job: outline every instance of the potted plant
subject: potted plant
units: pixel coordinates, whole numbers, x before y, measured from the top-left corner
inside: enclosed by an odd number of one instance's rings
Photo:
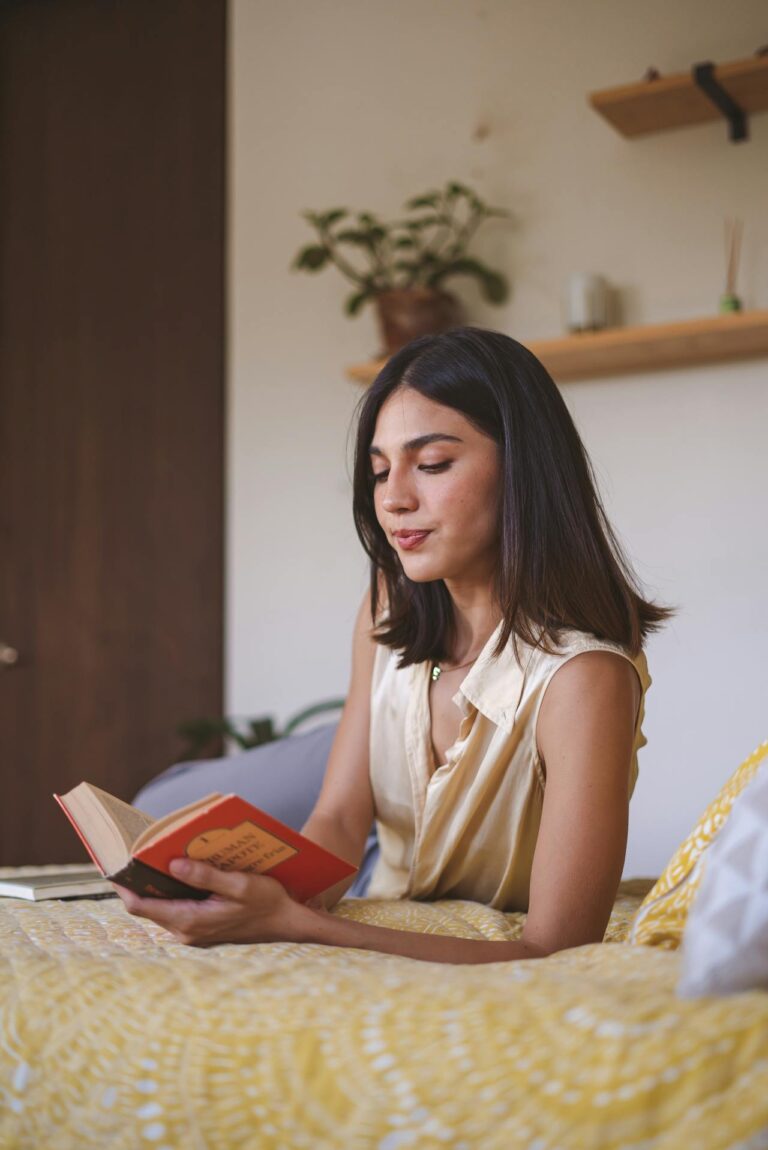
[[[440,191],[428,192],[409,199],[405,204],[406,216],[386,223],[370,212],[358,212],[355,221],[347,208],[335,208],[322,212],[307,211],[302,214],[317,231],[317,241],[300,249],[291,267],[313,273],[333,264],[356,288],[345,300],[345,314],[354,317],[369,300],[376,305],[385,354],[390,355],[416,336],[444,331],[465,322],[460,301],[443,288],[445,281],[460,274],[474,277],[485,300],[499,305],[509,297],[507,278],[466,253],[470,242],[479,225],[488,219],[511,216],[506,210],[487,206],[469,187],[454,181]]]
[[[315,704],[302,710],[287,721],[281,731],[276,730],[272,717],[263,717],[246,720],[246,729],[242,729],[242,724],[228,717],[216,718],[201,718],[187,721],[176,727],[176,733],[187,741],[181,756],[184,759],[196,759],[206,754],[220,756],[222,752],[222,739],[230,741],[243,750],[251,749],[287,736],[295,732],[309,720],[327,712],[341,711],[345,698],[333,698]]]

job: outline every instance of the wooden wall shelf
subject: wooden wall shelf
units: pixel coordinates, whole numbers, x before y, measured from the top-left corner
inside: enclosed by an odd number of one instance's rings
[[[572,335],[562,338],[530,342],[525,345],[540,359],[557,383],[569,381],[768,356],[768,309],[672,323],[609,329],[600,332]],[[348,379],[368,386],[386,361],[382,359],[350,367],[347,371]]]
[[[682,73],[591,93],[589,97],[590,104],[624,136],[631,137],[721,119],[723,115],[694,81],[691,73]],[[756,56],[748,59],[719,65],[714,70],[715,78],[747,115],[768,110],[768,56]]]

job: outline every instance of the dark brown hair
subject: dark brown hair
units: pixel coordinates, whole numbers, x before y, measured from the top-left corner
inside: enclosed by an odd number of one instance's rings
[[[658,630],[675,610],[643,599],[633,572],[610,525],[598,493],[592,465],[561,394],[543,365],[526,347],[502,333],[463,326],[440,335],[419,337],[390,357],[359,405],[354,468],[353,516],[358,534],[370,561],[372,618],[376,619],[381,601],[380,580],[385,584],[388,615],[375,632],[376,641],[403,653],[397,666],[450,657],[454,630],[453,603],[442,579],[420,584],[409,579],[375,515],[373,475],[369,453],[380,408],[398,387],[410,388],[433,401],[458,411],[499,446],[502,488],[499,497],[498,560],[493,593],[504,620],[494,654],[500,654],[512,635],[553,654],[563,628],[573,628],[624,645],[633,656],[641,650],[647,632]]]

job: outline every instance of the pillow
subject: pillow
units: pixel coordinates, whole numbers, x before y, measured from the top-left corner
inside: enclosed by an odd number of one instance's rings
[[[701,864],[706,853],[726,819],[735,800],[753,778],[762,762],[768,760],[768,740],[760,745],[738,768],[703,814],[696,827],[678,849],[661,876],[644,900],[634,919],[628,941],[632,944],[659,946],[665,949],[677,949],[681,943],[687,916],[701,879]]]
[[[213,760],[199,760],[175,764],[146,784],[133,799],[134,805],[156,818],[171,812],[214,791],[237,794],[299,831],[310,815],[320,791],[328,758],[338,725],[335,721],[275,740],[240,753]],[[345,893],[344,898],[364,897],[379,851],[375,821],[368,836],[362,861],[354,882]]]
[[[290,735],[229,756],[214,759],[183,762],[170,767],[145,785],[132,800],[137,807],[156,818],[169,813],[214,791],[238,794],[297,830],[308,819],[318,796],[338,723],[328,723],[301,734]]]
[[[677,990],[680,997],[689,998],[757,989],[768,989],[768,761],[764,761],[753,779],[734,803],[731,814],[704,859],[699,890],[693,903],[683,935],[681,974]]]

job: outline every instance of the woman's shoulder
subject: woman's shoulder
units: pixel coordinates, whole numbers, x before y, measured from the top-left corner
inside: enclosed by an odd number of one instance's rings
[[[546,651],[540,646],[527,648],[527,663],[529,671],[546,679],[563,664],[579,654],[590,651],[601,651],[616,654],[627,660],[636,668],[644,688],[651,684],[645,652],[642,648],[634,654],[626,644],[574,628],[563,628],[559,634],[557,643],[550,643],[552,651]]]

